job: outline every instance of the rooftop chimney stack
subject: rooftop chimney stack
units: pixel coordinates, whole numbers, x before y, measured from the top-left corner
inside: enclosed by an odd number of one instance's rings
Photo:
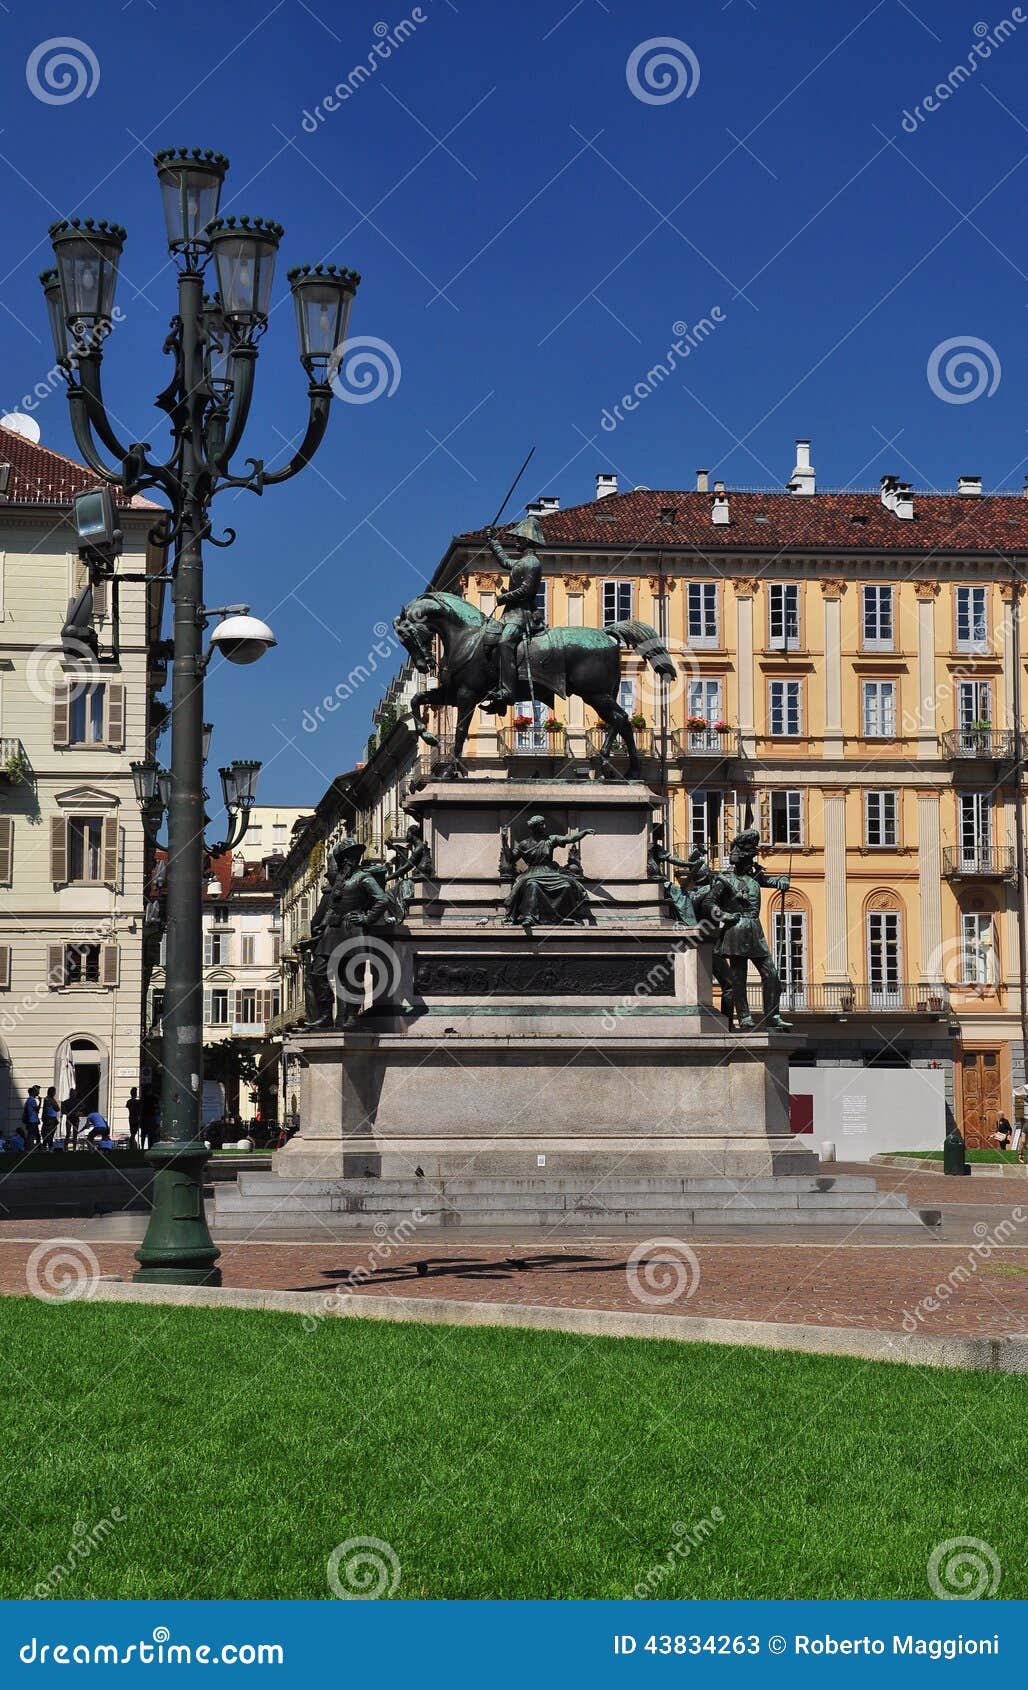
[[[721,480],[714,483],[714,497],[711,509],[711,520],[714,525],[728,525],[730,520],[728,495],[725,490],[725,485]]]
[[[966,475],[959,475],[957,485],[957,491],[960,496],[980,496],[982,492],[982,476]]]
[[[708,492],[709,488],[709,470],[705,469],[697,469],[696,474],[696,491],[704,493]]]
[[[553,496],[542,496],[530,503],[526,504],[526,514],[538,517],[560,510],[560,498]]]
[[[796,462],[792,477],[788,485],[790,493],[797,496],[814,495],[816,488],[815,471],[810,462],[810,452],[811,442],[808,440],[796,439]]]
[[[601,499],[616,494],[618,489],[618,478],[616,473],[597,473],[596,478],[596,498]]]

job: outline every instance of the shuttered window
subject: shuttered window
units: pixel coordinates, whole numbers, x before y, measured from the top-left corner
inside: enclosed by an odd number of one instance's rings
[[[125,686],[120,683],[111,683],[106,687],[107,699],[106,722],[106,739],[110,749],[122,749],[125,741]]]
[[[51,817],[50,830],[50,878],[53,884],[58,885],[68,883],[68,826],[66,818],[62,816]]]
[[[54,686],[53,701],[53,743],[55,748],[63,748],[68,746],[70,739],[70,687],[65,683],[60,683]]]
[[[100,982],[104,987],[113,988],[119,984],[120,966],[120,957],[118,945],[113,944],[106,944],[101,947],[101,963]]]
[[[47,948],[47,977],[48,985],[51,990],[60,989],[65,984],[65,947],[61,944],[50,944]]]
[[[10,989],[11,981],[11,969],[12,947],[3,943],[0,947],[0,990],[5,991]]]
[[[113,816],[103,818],[102,839],[102,855],[101,878],[106,885],[115,886],[118,880],[120,832],[117,818]]]
[[[14,818],[10,816],[0,816],[0,885],[10,885],[13,878],[13,844]]]

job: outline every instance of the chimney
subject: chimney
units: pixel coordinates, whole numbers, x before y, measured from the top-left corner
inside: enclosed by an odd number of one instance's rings
[[[709,486],[709,470],[705,469],[697,469],[696,474],[696,492],[707,493]]]
[[[711,520],[714,525],[728,525],[730,519],[729,514],[729,503],[724,483],[720,481],[714,483],[714,497],[711,509]]]
[[[809,440],[796,439],[796,462],[791,480],[788,485],[789,492],[794,495],[814,495],[816,488],[815,471],[810,462],[810,448],[811,444]]]
[[[957,491],[960,496],[980,496],[982,492],[982,476],[966,475],[959,475],[957,483]]]
[[[616,494],[618,487],[618,478],[616,473],[597,473],[596,478],[596,498],[601,499]]]
[[[914,516],[914,509],[912,492],[910,484],[900,482],[896,476],[888,475],[881,478],[881,501],[884,507],[900,519],[911,520]]]
[[[559,510],[560,506],[560,497],[546,496],[527,504],[525,508],[528,515],[538,517]]]

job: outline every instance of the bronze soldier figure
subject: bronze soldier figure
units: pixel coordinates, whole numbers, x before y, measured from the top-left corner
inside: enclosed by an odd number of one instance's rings
[[[520,651],[545,625],[537,603],[542,576],[542,566],[535,551],[545,540],[537,518],[529,516],[514,526],[507,538],[508,551],[500,544],[493,529],[486,530],[490,549],[503,568],[509,571],[508,587],[497,595],[497,604],[503,607],[502,618],[491,642],[498,679],[491,698],[484,707],[500,714],[516,701],[518,684],[518,659]]]
[[[726,978],[730,983],[727,1006],[723,988],[722,1009],[731,1022],[733,1014],[740,1030],[752,1030],[754,1026],[747,998],[747,974],[749,961],[753,961],[762,982],[763,1024],[773,1030],[789,1030],[790,1024],[781,1019],[779,1012],[783,983],[771,955],[760,921],[761,888],[788,890],[789,876],[769,876],[755,858],[761,841],[757,829],[747,829],[737,836],[730,849],[730,868],[713,876],[710,914],[720,925],[714,948],[714,972],[723,986]]]

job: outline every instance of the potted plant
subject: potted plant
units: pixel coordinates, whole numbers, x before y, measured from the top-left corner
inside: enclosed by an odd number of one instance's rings
[[[706,731],[708,727],[707,719],[696,715],[691,715],[687,720],[687,726],[690,732],[697,733]]]
[[[631,725],[633,729],[645,729],[647,725],[647,719],[642,713],[636,712],[630,718]]]
[[[721,733],[730,731],[731,724],[725,720],[719,720],[712,724],[715,732]]]
[[[519,711],[514,718],[514,725],[516,729],[522,730],[530,728],[534,726],[534,720],[532,716]]]
[[[563,727],[563,723],[559,718],[551,714],[546,720],[544,725],[547,732],[551,733],[558,733]]]
[[[14,784],[20,783],[27,777],[29,770],[29,763],[24,751],[20,747],[7,757],[3,764],[3,773],[8,780]]]

